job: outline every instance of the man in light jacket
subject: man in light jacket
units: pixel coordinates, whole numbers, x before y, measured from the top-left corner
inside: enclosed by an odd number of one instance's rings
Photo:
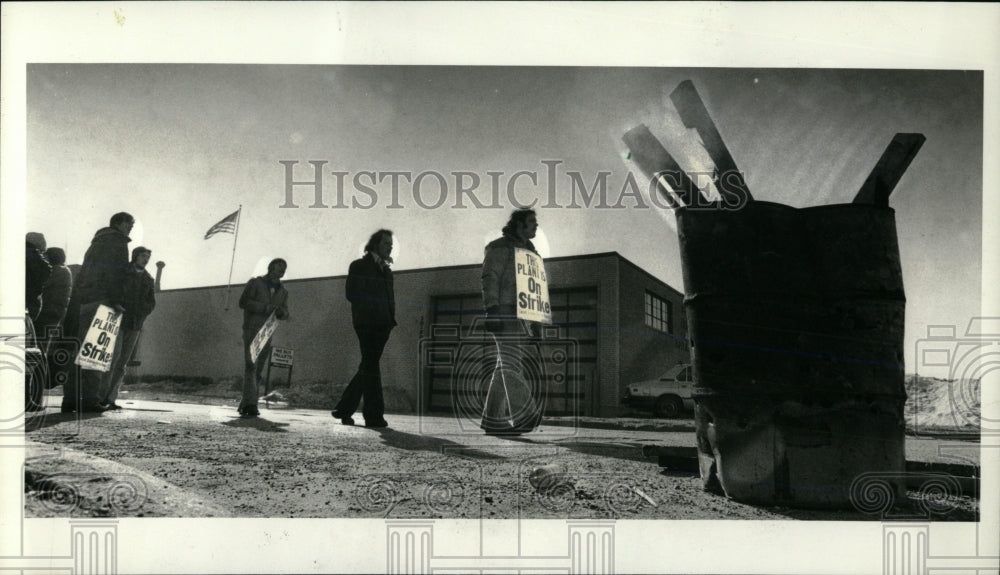
[[[496,344],[496,363],[484,403],[481,427],[488,434],[516,435],[532,431],[539,423],[542,415],[536,396],[540,395],[542,382],[527,369],[526,354],[530,353],[528,341],[532,332],[530,322],[517,319],[517,294],[515,264],[515,252],[518,248],[537,253],[531,239],[535,237],[538,225],[536,213],[529,209],[520,209],[513,212],[502,231],[503,236],[486,245],[482,270],[482,287],[484,307],[487,313],[487,325]]]
[[[239,307],[244,310],[244,319],[242,327],[245,357],[243,391],[238,411],[242,418],[253,418],[259,416],[258,401],[258,386],[263,368],[270,355],[271,347],[270,339],[263,346],[255,361],[251,357],[251,343],[273,312],[279,321],[288,318],[288,292],[280,281],[288,268],[285,259],[277,258],[269,262],[267,274],[253,278],[247,283],[239,301]]]

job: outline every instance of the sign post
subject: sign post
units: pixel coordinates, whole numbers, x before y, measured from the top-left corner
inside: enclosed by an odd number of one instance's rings
[[[266,383],[265,398],[269,397],[270,393],[271,369],[271,365],[288,369],[287,375],[286,386],[290,388],[293,362],[293,350],[289,348],[278,347],[274,346],[272,350],[268,363]],[[269,408],[269,402],[267,399],[266,402]]]
[[[547,324],[552,324],[552,314],[547,281],[547,277],[542,258],[530,250],[515,247],[515,271],[517,295],[517,318]]]

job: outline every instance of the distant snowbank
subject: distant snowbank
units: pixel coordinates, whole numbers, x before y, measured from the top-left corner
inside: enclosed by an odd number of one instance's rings
[[[909,431],[923,432],[928,431],[959,431],[966,432],[980,430],[980,379],[949,380],[931,377],[918,377],[914,375],[906,375],[906,383],[907,400],[905,408],[906,425]]]

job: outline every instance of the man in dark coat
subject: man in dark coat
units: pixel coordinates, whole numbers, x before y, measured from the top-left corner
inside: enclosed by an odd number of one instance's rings
[[[124,281],[129,265],[128,236],[134,225],[135,219],[129,213],[121,212],[113,215],[108,226],[97,231],[86,253],[75,283],[68,310],[65,324],[66,336],[76,336],[82,343],[100,304],[108,305],[119,312],[124,311]],[[72,376],[64,385],[62,412],[82,411],[87,412],[100,412],[106,409],[103,403],[105,376],[103,372],[82,368],[79,372],[79,382]]]
[[[110,410],[121,409],[116,400],[123,381],[126,367],[132,356],[139,338],[145,320],[155,307],[154,280],[145,269],[151,257],[151,250],[142,246],[132,249],[132,259],[124,280],[123,297],[124,312],[121,320],[111,367],[107,375],[104,386],[105,394],[102,402]]]
[[[359,369],[346,388],[331,414],[345,425],[354,425],[352,417],[363,397],[364,404],[362,412],[366,427],[388,427],[384,417],[384,402],[379,362],[392,329],[396,325],[393,280],[390,268],[393,239],[391,230],[380,229],[372,235],[364,249],[366,255],[350,264],[346,287],[346,297],[351,302],[353,326],[359,342],[362,357]]]
[[[277,258],[269,262],[267,275],[253,278],[247,283],[239,301],[239,307],[244,310],[244,319],[242,327],[245,357],[243,392],[238,412],[242,418],[253,418],[259,416],[258,401],[258,386],[263,367],[268,360],[271,350],[270,340],[263,346],[255,361],[251,357],[251,344],[257,334],[273,312],[278,320],[285,320],[288,316],[287,291],[280,281],[288,268],[285,259]]]

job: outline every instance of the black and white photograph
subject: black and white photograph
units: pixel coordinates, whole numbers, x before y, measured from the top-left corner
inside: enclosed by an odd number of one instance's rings
[[[775,21],[776,5],[551,3],[420,4],[306,3],[3,5],[3,278],[3,571],[72,573],[473,572],[649,573],[985,573],[997,570],[1000,313],[996,306],[997,6],[878,5],[854,18],[834,19],[835,6],[808,4]],[[942,39],[961,29],[978,41],[963,49]],[[24,272],[10,247],[24,234]]]

